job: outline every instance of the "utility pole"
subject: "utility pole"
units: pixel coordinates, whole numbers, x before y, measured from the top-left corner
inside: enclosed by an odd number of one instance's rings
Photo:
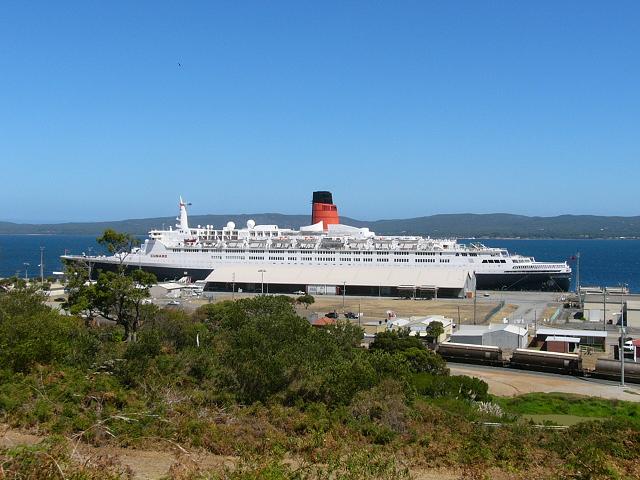
[[[342,306],[343,312],[344,314],[345,306],[345,299],[346,287],[346,283],[347,282],[343,281],[342,299]]]
[[[28,268],[30,264],[26,262],[23,263],[23,264],[25,267],[25,282],[28,282]]]
[[[44,265],[43,256],[45,248],[46,247],[42,246],[40,248],[40,271],[41,285],[45,284],[44,283]]]
[[[236,272],[232,273],[232,300],[236,299],[235,298],[235,273]]]
[[[460,307],[458,304],[457,308],[458,318],[458,325],[461,325],[461,318],[460,311]]]
[[[259,269],[258,272],[261,273],[261,294],[264,295],[264,273],[267,271],[264,269]]]
[[[625,353],[626,333],[624,313],[623,295],[621,295],[621,310],[620,314],[621,332],[622,332],[621,339],[620,357],[621,359],[621,387],[625,387],[625,381],[624,377],[625,369]],[[632,344],[632,348],[636,348]]]
[[[620,386],[623,387],[625,386],[625,380],[624,376],[625,372],[625,360],[624,356],[625,344],[625,340],[626,330],[623,324],[624,322],[622,319],[621,329],[620,346],[619,353],[620,351],[621,371],[621,381]]]
[[[603,330],[606,330],[606,287],[604,287],[603,294]]]
[[[576,281],[576,290],[580,300],[580,252],[577,252],[576,257],[577,264]]]
[[[474,282],[474,286],[473,303],[473,324],[476,325],[476,321],[477,299],[477,286],[476,282]],[[475,272],[474,275],[475,277]]]

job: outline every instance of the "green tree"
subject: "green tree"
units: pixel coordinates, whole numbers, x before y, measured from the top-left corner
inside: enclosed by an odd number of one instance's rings
[[[423,372],[441,375],[449,375],[449,370],[446,366],[444,359],[434,352],[425,348],[420,348],[412,347],[399,353],[407,362],[411,371],[415,373],[421,373]]]
[[[119,260],[119,266],[122,270],[124,260],[128,256],[132,249],[140,244],[140,242],[138,238],[128,233],[118,232],[112,229],[106,229],[101,236],[97,238],[97,243],[107,248],[107,249],[112,255],[116,255]]]
[[[399,330],[387,331],[376,334],[375,340],[370,346],[370,350],[380,350],[392,353],[408,350],[410,348],[426,349],[421,340],[417,337],[409,335],[409,329],[401,329]]]
[[[67,281],[66,287],[68,294],[67,301],[61,305],[73,315],[79,315],[84,317],[87,325],[95,318],[97,311],[95,304],[96,288],[95,283],[91,281],[89,265],[77,262],[67,262],[65,266]]]
[[[429,338],[431,338],[434,343],[438,343],[440,335],[444,334],[444,328],[442,323],[438,321],[433,321],[428,325],[427,330],[427,334]]]
[[[75,317],[62,315],[45,305],[43,295],[34,287],[18,287],[9,292],[0,294],[0,366],[10,368],[15,371],[26,372],[35,364],[47,364],[58,362],[77,363],[94,352],[97,347],[91,334],[84,329],[80,321]]]
[[[149,297],[149,287],[157,281],[154,274],[140,270],[134,270],[131,275],[127,275],[122,272],[117,273],[111,272],[101,272],[88,298],[91,308],[95,309],[104,318],[124,327],[126,340],[132,342],[137,341],[137,332],[142,322],[155,314],[156,307],[143,301]],[[81,297],[82,302],[86,297]]]
[[[296,300],[297,303],[305,305],[305,309],[308,309],[309,306],[315,302],[315,300],[313,296],[308,294],[304,294],[306,295],[299,296]]]

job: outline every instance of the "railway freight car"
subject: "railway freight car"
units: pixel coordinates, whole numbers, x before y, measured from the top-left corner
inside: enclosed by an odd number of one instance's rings
[[[454,362],[468,363],[484,365],[499,366],[504,366],[504,361],[502,351],[499,347],[491,346],[484,346],[472,344],[455,343],[451,342],[446,342],[439,345],[437,349],[438,354],[446,360]]]
[[[621,377],[621,364],[619,360],[607,359],[598,359],[594,370],[588,373],[591,377],[619,381]],[[640,363],[637,362],[625,361],[625,381],[632,383],[640,383]]]
[[[513,353],[509,363],[509,367],[521,369],[581,376],[582,374],[582,360],[578,354],[573,354],[552,352],[526,349],[516,349]]]

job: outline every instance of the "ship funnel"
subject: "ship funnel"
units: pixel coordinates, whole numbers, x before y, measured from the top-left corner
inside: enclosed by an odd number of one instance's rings
[[[332,224],[339,224],[339,217],[337,207],[333,202],[332,195],[330,191],[313,191],[312,208],[312,224],[315,224],[321,221],[323,222],[323,229],[328,231],[328,226]]]

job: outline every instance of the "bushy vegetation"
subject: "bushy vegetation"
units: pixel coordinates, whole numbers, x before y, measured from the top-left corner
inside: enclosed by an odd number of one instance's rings
[[[96,328],[73,316],[62,315],[44,306],[39,292],[18,287],[0,295],[0,422],[45,435],[58,435],[96,445],[161,447],[171,444],[239,458],[239,464],[232,470],[209,471],[196,465],[183,470],[176,478],[406,478],[414,468],[445,468],[463,472],[465,477],[490,478],[496,469],[508,472],[512,478],[635,478],[640,477],[640,427],[624,417],[638,414],[635,405],[604,401],[592,415],[613,420],[589,422],[561,432],[535,429],[512,415],[544,403],[545,397],[498,401],[487,394],[487,384],[476,379],[450,375],[443,360],[406,332],[381,333],[368,351],[359,347],[363,331],[348,322],[317,329],[297,315],[288,298],[267,296],[205,305],[192,314],[179,310],[156,310],[139,326],[137,341],[127,341],[123,325]],[[61,440],[57,437],[38,447],[0,450],[0,462],[10,478],[58,478],[58,466],[68,478],[124,478],[128,473],[113,466],[73,465]],[[504,427],[485,427],[483,422],[502,422]],[[547,396],[561,409],[561,399]],[[32,472],[51,472],[41,477]]]

